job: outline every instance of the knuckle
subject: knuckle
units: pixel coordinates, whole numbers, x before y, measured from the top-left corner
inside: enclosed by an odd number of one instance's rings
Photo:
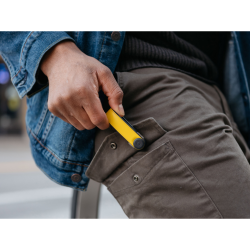
[[[109,68],[105,66],[103,67],[99,70],[99,74],[102,76],[106,76],[110,74],[111,74],[111,72]]]
[[[115,86],[111,93],[112,97],[116,98],[117,99],[123,99],[124,94],[120,87],[118,85],[116,86]]]
[[[67,102],[70,101],[71,97],[72,96],[67,93],[64,94],[60,97],[62,98],[58,100],[58,102],[65,101]]]
[[[104,124],[105,121],[103,117],[101,116],[95,116],[97,117],[93,117],[92,120],[94,125],[99,126],[103,124]]]
[[[118,98],[123,98],[124,94],[122,90],[121,91],[120,87],[116,89],[115,94]]]
[[[77,88],[76,91],[77,95],[81,97],[83,99],[84,97],[85,100],[89,98],[88,91],[87,87],[84,85],[80,88]]]

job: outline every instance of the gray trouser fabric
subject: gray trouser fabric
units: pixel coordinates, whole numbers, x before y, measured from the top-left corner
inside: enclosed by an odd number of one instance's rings
[[[233,119],[225,99],[217,87],[206,84],[185,74],[173,70],[158,68],[144,68],[125,72],[117,72],[118,82],[124,92],[123,104],[125,109],[125,117],[146,139],[147,145],[143,150],[138,151],[129,145],[126,140],[111,128],[104,131],[98,130],[95,142],[95,156],[86,173],[88,177],[106,185],[123,209],[129,218],[250,218],[250,152]],[[116,150],[109,146],[112,142],[117,144]]]

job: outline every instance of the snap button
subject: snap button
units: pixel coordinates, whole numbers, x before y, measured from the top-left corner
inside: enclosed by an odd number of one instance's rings
[[[137,183],[139,180],[139,176],[138,175],[134,175],[133,178],[133,180]]]
[[[113,142],[110,144],[111,148],[115,150],[117,147],[116,143]]]
[[[120,33],[121,32],[114,31],[113,33],[112,31],[111,37],[113,41],[119,41],[121,36]]]
[[[134,140],[133,144],[135,148],[139,150],[143,148],[145,144],[144,140],[140,138],[138,138]]]
[[[81,180],[81,176],[78,174],[74,174],[71,176],[71,180],[74,182],[80,182]]]

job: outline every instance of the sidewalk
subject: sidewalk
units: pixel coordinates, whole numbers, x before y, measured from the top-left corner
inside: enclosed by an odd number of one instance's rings
[[[56,184],[43,174],[35,164],[32,157],[29,146],[29,141],[27,137],[7,136],[0,136],[0,218],[70,218],[71,200],[73,192],[73,189]],[[102,186],[100,198],[99,218],[127,218],[114,198],[108,191],[106,187]]]
[[[33,161],[29,146],[29,141],[27,136],[0,136],[0,173],[27,172],[39,171],[38,170],[38,169]]]
[[[35,164],[30,151],[29,142],[28,137],[8,136],[1,136],[0,139],[0,218],[70,218],[70,211],[71,199],[73,191],[71,189],[57,185],[44,175]]]

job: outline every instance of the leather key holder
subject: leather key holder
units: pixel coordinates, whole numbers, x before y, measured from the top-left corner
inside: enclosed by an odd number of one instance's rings
[[[128,141],[129,144],[136,149],[139,150],[143,149],[145,145],[145,140],[142,135],[139,134],[136,130],[124,117],[120,117],[114,110],[110,108],[106,113],[108,120],[111,126]]]

